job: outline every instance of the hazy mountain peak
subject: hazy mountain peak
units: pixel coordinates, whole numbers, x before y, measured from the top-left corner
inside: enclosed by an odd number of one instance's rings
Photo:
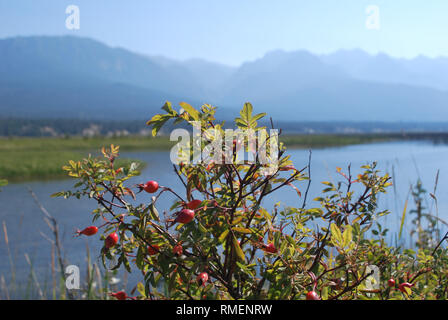
[[[316,56],[307,51],[303,50],[295,51],[291,51],[275,50],[267,53],[262,57],[253,61],[247,62],[242,64],[236,73],[259,72],[273,72],[280,69],[291,69],[291,67],[296,67],[300,69],[306,67],[313,65],[320,65],[321,63],[320,59]]]
[[[448,90],[448,58],[417,57],[413,59],[398,59],[385,54],[371,55],[359,49],[337,51],[331,54],[317,55],[304,50],[293,51],[273,50],[256,60],[247,62],[238,67],[232,67],[200,59],[189,59],[181,61],[160,56],[146,56],[134,53],[124,48],[114,48],[93,39],[69,36],[18,37],[0,40],[0,116],[75,117],[145,119],[159,109],[165,100],[188,101],[195,105],[207,102],[224,108],[229,107],[239,108],[245,101],[252,101],[257,110],[267,112],[279,120],[363,120],[368,114],[369,120],[440,120],[447,116],[448,92],[438,90]]]

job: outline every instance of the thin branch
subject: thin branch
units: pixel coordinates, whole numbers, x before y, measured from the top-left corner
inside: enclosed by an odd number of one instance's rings
[[[309,190],[311,183],[311,165],[312,151],[310,148],[309,152],[308,165],[308,182],[306,190],[304,195],[304,199],[302,205],[302,209],[304,209],[306,205],[306,202]]]
[[[45,208],[40,202],[36,195],[32,190],[32,189],[28,187],[28,190],[33,198],[36,204],[44,215],[48,224],[52,230],[54,238],[54,242],[57,250],[58,258],[58,262],[60,266],[61,276],[65,284],[66,279],[65,270],[65,265],[64,261],[62,257],[62,246],[60,241],[59,230],[57,221]],[[73,296],[70,291],[66,288],[67,296],[71,299],[73,299]],[[51,222],[51,225],[48,223]]]

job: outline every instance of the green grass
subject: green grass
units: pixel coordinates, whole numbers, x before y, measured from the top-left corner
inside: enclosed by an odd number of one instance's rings
[[[70,160],[80,160],[90,154],[98,154],[101,146],[120,145],[120,152],[136,151],[169,150],[175,143],[169,141],[169,137],[143,137],[132,136],[111,138],[102,137],[88,138],[77,137],[61,138],[6,138],[0,139],[0,178],[15,182],[21,181],[55,179],[67,177],[65,172],[60,168]],[[373,135],[363,135],[296,135],[282,136],[281,140],[290,148],[317,148],[374,142],[388,140],[389,136]],[[132,159],[121,159],[118,165],[129,163]]]
[[[77,151],[97,151],[103,146],[108,146],[112,144],[119,145],[121,150],[121,151],[148,150],[160,150],[169,149],[173,143],[169,141],[169,138],[165,137],[156,137],[158,138],[135,136],[131,136],[127,137],[118,137],[114,138],[104,137],[85,138],[79,137],[57,138],[4,138],[0,139],[0,152],[15,151],[23,150],[24,151]]]
[[[75,137],[71,138],[12,138],[0,139],[0,177],[13,182],[35,180],[41,180],[62,178],[66,177],[66,173],[60,168],[70,160],[80,160],[90,154],[98,154],[101,147],[113,144],[120,146],[120,151],[151,150],[168,150],[172,144],[168,138],[127,137],[113,138],[86,138]],[[116,165],[121,166],[137,160],[127,159],[120,159]]]

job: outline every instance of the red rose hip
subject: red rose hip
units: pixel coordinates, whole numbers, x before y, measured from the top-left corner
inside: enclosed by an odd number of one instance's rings
[[[264,246],[263,250],[266,252],[271,253],[276,253],[277,251],[277,250],[274,244],[273,243],[269,243],[269,244]]]
[[[113,232],[114,233],[109,234],[105,240],[105,247],[108,249],[114,246],[118,243],[118,237],[117,233]]]
[[[188,209],[184,209],[177,213],[177,216],[174,222],[176,222],[184,224],[191,222],[194,218],[195,213],[194,212],[193,210]]]
[[[318,294],[314,291],[309,291],[306,296],[306,300],[320,300],[320,298]]]
[[[405,288],[409,288],[409,289],[413,287],[415,285],[407,282],[406,282],[404,283],[399,284],[398,288],[401,292],[406,293],[407,293]]]
[[[119,292],[111,293],[110,294],[110,295],[118,300],[126,300],[127,298],[127,294],[123,291],[117,291]]]
[[[195,200],[197,199],[193,200],[187,203],[186,205],[188,209],[194,210],[198,208],[202,202],[201,200]]]
[[[150,245],[152,246],[148,246],[147,251],[148,249],[148,254],[150,255],[154,255],[160,252],[160,247],[157,245]]]
[[[207,281],[208,281],[209,277],[207,272],[203,272],[201,273],[197,276],[197,280],[201,286],[202,284],[204,287]]]
[[[159,186],[157,182],[155,181],[147,181],[143,187],[144,190],[149,193],[154,193],[158,190]]]
[[[83,234],[81,235],[91,236],[97,233],[98,232],[98,228],[95,226],[90,226],[80,231],[79,229],[77,232],[78,236],[79,235]]]
[[[183,251],[183,249],[181,245],[179,244],[178,244],[174,246],[173,249],[173,254],[177,255],[179,255],[177,256],[182,255]]]
[[[388,286],[391,287],[395,287],[395,280],[393,279],[389,279],[388,282]]]

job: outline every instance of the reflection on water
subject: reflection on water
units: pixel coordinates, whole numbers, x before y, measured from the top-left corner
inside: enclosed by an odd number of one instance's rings
[[[98,254],[102,244],[98,238],[73,238],[73,232],[78,228],[82,228],[89,224],[89,214],[96,206],[95,202],[87,199],[72,199],[50,198],[51,193],[70,189],[73,184],[73,180],[51,181],[10,184],[0,192],[0,220],[7,225],[9,244],[17,280],[27,282],[30,268],[24,257],[25,252],[29,255],[38,278],[42,281],[50,281],[51,273],[50,269],[51,243],[43,237],[41,233],[50,235],[49,229],[26,187],[30,187],[35,192],[44,206],[59,221],[64,253],[70,264],[78,265],[82,271],[86,269],[86,245],[88,244],[94,260],[101,265]],[[448,184],[447,173],[448,145],[435,145],[424,142],[391,142],[312,150],[311,177],[312,181],[307,203],[310,208],[319,204],[311,200],[318,195],[323,187],[319,181],[338,181],[337,167],[345,168],[351,164],[353,174],[358,173],[359,167],[373,160],[377,161],[380,169],[390,173],[394,178],[394,185],[380,200],[380,209],[389,209],[392,213],[380,221],[391,230],[389,241],[395,242],[401,215],[410,184],[416,182],[419,176],[426,189],[433,192],[436,171],[440,170],[439,181],[436,193],[438,200],[438,212],[441,219],[448,220]],[[182,192],[181,185],[173,171],[168,152],[135,152],[122,154],[122,156],[140,159],[148,163],[141,176],[134,179],[134,183],[139,183],[150,179],[159,181],[160,185],[170,186],[176,191]],[[273,193],[271,198],[263,203],[269,210],[277,200],[288,206],[300,206],[303,201],[292,188],[286,188],[279,192]],[[11,276],[11,264],[3,235],[0,241],[0,274],[8,280]],[[297,169],[306,166],[308,159],[308,150],[288,150]],[[160,212],[171,205],[173,198],[165,195],[159,202],[158,208]],[[407,246],[410,242],[409,229],[405,224],[403,236]],[[141,278],[137,275],[130,275],[129,280],[130,288]],[[426,207],[436,209],[428,197]],[[306,186],[305,182],[297,186],[303,191]],[[150,197],[142,194],[140,200],[145,201],[143,197]]]

